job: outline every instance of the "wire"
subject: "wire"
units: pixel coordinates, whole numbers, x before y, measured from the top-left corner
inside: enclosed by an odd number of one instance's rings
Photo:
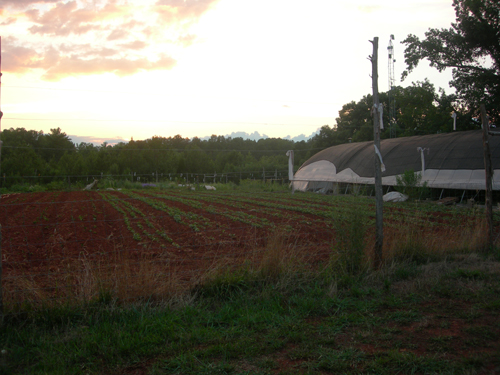
[[[177,123],[192,124],[229,124],[252,125],[265,125],[288,126],[314,126],[319,127],[316,125],[293,124],[277,123],[270,123],[248,122],[218,122],[196,121],[190,121],[168,120],[152,120],[122,119],[114,120],[92,119],[77,119],[55,118],[44,118],[46,119],[38,118],[31,119],[6,117],[4,120],[29,121],[78,121],[101,122],[140,122],[144,123],[163,122]]]
[[[140,94],[143,95],[155,96],[164,97],[177,97],[182,96],[190,98],[190,99],[194,97],[207,99],[211,99],[237,101],[252,101],[269,102],[292,103],[311,104],[330,105],[334,106],[338,104],[327,102],[323,102],[301,101],[282,99],[268,99],[246,98],[241,98],[233,97],[229,98],[208,96],[204,96],[188,94],[184,95],[174,94],[163,94],[144,92]],[[20,89],[48,90],[53,91],[69,91],[80,92],[103,93],[126,94],[130,94],[137,95],[138,91],[130,92],[123,91],[103,90],[82,89],[60,88],[41,87],[27,86],[16,86],[4,85],[4,87]]]

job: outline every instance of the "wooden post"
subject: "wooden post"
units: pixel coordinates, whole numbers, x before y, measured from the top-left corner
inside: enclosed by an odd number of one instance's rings
[[[383,196],[381,170],[381,162],[376,151],[375,155],[375,185],[376,207],[376,237],[373,263],[375,269],[379,269],[382,264],[383,231]],[[373,117],[374,133],[374,145],[376,150],[380,153],[380,125],[379,121],[380,117],[379,110],[378,83],[378,37],[376,37],[371,42],[373,45],[373,53],[370,59],[372,63],[372,75],[373,97],[373,109],[372,113]]]
[[[485,175],[486,184],[485,191],[485,205],[487,228],[487,246],[490,252],[493,248],[493,225],[492,202],[492,177],[493,173],[491,161],[491,155],[489,145],[488,133],[489,129],[489,121],[486,112],[484,104],[481,104],[480,108],[481,112],[483,133],[483,149],[484,153]]]
[[[0,325],[4,324],[3,323],[3,300],[2,279],[2,247],[1,224],[0,226]],[[1,90],[1,75],[2,77],[1,68],[1,36],[0,39],[0,90]],[[0,107],[0,136],[1,134],[1,118],[3,117],[3,113]],[[1,150],[2,142],[0,138],[0,140],[0,164],[1,162]],[[5,181],[5,173],[4,175],[4,183]],[[0,165],[0,172],[1,170],[1,163]],[[0,193],[0,199],[1,197],[1,191]],[[0,91],[0,95],[1,95],[1,91]]]
[[[1,120],[3,116],[3,112],[1,110],[1,79],[2,75],[1,68],[1,36],[0,39],[0,136],[2,131],[1,128]],[[1,137],[0,139],[0,172],[1,170],[1,152],[2,144]],[[5,173],[4,175],[4,184],[5,182]],[[1,198],[1,194],[0,192],[0,196]]]
[[[3,323],[3,316],[4,318],[3,309],[3,299],[2,280],[2,249],[1,245],[2,243],[1,224],[0,226],[0,327]]]

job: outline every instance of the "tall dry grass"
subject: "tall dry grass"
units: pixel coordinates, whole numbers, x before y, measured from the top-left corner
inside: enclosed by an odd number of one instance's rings
[[[111,260],[107,259],[92,260],[84,258],[80,259],[75,268],[72,295],[78,302],[103,301],[116,301],[120,302],[135,301],[165,302],[174,298],[185,292],[187,285],[183,282],[176,262],[166,253],[159,256],[144,251],[139,253],[125,250],[112,252],[114,256]]]
[[[190,300],[200,290],[216,293],[247,288],[258,283],[272,283],[275,288],[285,288],[304,281],[321,278],[334,295],[342,283],[350,283],[357,278],[364,277],[370,273],[373,245],[368,239],[373,234],[362,217],[353,213],[339,218],[334,227],[336,238],[330,249],[329,259],[318,265],[316,249],[299,241],[298,235],[283,228],[276,229],[268,237],[264,246],[258,245],[243,257],[214,256],[212,264],[193,277],[186,278],[181,272],[182,266],[171,254],[150,254],[146,251],[140,253],[115,249],[111,260],[108,254],[100,258],[84,256],[68,264],[62,276],[48,275],[44,280],[27,275],[3,279],[4,307],[11,310],[59,305],[83,305],[96,302],[103,303],[141,302],[174,303]],[[485,248],[485,222],[480,218],[466,226],[433,231],[403,222],[396,226],[385,228],[384,249],[385,267],[411,262],[422,263],[441,260],[453,254],[467,254],[479,252]]]
[[[432,260],[437,260],[442,259],[452,254],[483,252],[486,248],[487,244],[486,239],[486,221],[482,218],[477,218],[466,226],[434,230],[427,227],[419,227],[403,221],[397,228],[386,228],[384,235],[384,259],[388,262],[395,262],[413,261],[423,263]]]
[[[285,288],[291,284],[297,282],[297,277],[299,273],[303,276],[308,273],[312,272],[310,257],[314,255],[309,247],[300,245],[296,234],[288,231],[284,228],[276,228],[268,237],[264,246],[248,252],[247,256],[239,259],[235,262],[234,258],[221,258],[215,261],[210,268],[201,274],[196,284],[196,290],[203,290],[203,293],[224,293],[236,290],[243,290],[257,284],[273,283],[276,288]]]
[[[175,264],[167,257],[159,257],[150,255],[146,252],[142,254],[135,254],[130,251],[115,251],[110,259],[106,257],[94,258],[83,255],[78,259],[69,262],[63,272],[56,274],[49,274],[37,278],[27,275],[10,277],[3,282],[4,303],[7,309],[18,310],[51,307],[62,305],[84,305],[97,302],[102,303],[115,303],[145,301],[152,302],[164,302],[171,301],[185,293],[189,286],[182,279]]]

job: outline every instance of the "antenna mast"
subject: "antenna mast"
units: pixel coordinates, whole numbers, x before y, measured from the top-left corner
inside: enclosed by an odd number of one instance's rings
[[[388,83],[389,89],[388,93],[389,105],[389,126],[390,138],[394,138],[397,136],[396,131],[396,120],[395,99],[394,92],[395,82],[394,65],[395,61],[394,54],[394,44],[393,46],[394,35],[391,33],[388,48]]]

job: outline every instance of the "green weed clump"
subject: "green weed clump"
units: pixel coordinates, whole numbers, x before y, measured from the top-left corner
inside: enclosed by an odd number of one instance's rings
[[[335,233],[335,242],[333,246],[330,262],[327,269],[331,271],[336,282],[345,283],[360,276],[367,271],[370,265],[369,261],[369,257],[366,251],[366,235],[367,219],[364,213],[353,210],[334,213],[333,218],[333,225]]]
[[[430,190],[427,186],[427,182],[421,183],[422,178],[422,174],[418,172],[414,172],[413,170],[407,170],[400,176],[396,176],[396,184],[397,182],[396,190],[409,196],[410,199],[420,199],[428,197],[430,194]]]

